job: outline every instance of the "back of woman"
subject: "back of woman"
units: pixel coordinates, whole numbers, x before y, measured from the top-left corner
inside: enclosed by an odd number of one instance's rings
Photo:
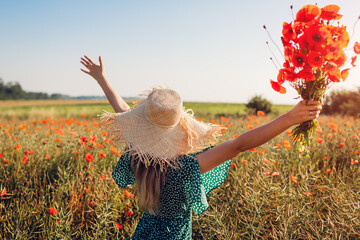
[[[100,56],[100,65],[95,64],[91,59],[86,56],[80,61],[89,71],[81,70],[96,79],[116,112],[103,114],[103,118],[110,134],[114,141],[125,143],[127,147],[120,158],[113,173],[114,180],[121,187],[125,187],[135,184],[140,209],[145,211],[133,235],[133,239],[191,239],[192,211],[199,215],[208,208],[207,197],[211,191],[220,185],[226,178],[231,159],[240,153],[263,144],[294,125],[319,117],[321,106],[318,101],[301,101],[291,110],[268,123],[244,133],[237,137],[214,146],[221,128],[217,125],[198,121],[184,109],[180,95],[174,90],[167,88],[155,88],[143,94],[143,99],[130,109],[126,102],[113,90],[105,78],[103,64]]]

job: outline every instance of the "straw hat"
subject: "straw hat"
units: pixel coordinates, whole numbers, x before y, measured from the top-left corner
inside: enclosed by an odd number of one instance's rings
[[[156,88],[143,94],[146,98],[140,101],[129,111],[121,113],[110,113],[106,112],[102,115],[102,119],[107,123],[106,127],[113,140],[119,142],[125,142],[127,151],[138,155],[140,160],[147,166],[159,164],[162,170],[165,165],[172,166],[177,166],[177,159],[179,156],[198,151],[213,144],[221,128],[219,125],[201,122],[196,120],[193,115],[184,109],[181,98],[177,92],[168,88]]]

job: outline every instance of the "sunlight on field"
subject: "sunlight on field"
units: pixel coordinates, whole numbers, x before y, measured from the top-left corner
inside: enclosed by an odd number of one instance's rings
[[[9,115],[0,117],[0,213],[0,239],[72,239],[76,238],[89,239],[99,238],[108,239],[116,238],[129,240],[141,215],[135,197],[136,193],[133,188],[121,189],[112,181],[111,173],[120,155],[121,146],[115,144],[109,140],[108,136],[95,116],[104,108],[111,110],[107,104],[90,104],[85,106],[78,103],[72,106],[50,106],[7,108]],[[291,130],[280,135],[262,146],[242,153],[234,159],[227,179],[221,187],[212,193],[209,199],[210,208],[202,215],[193,217],[193,239],[200,239],[322,239],[358,238],[360,234],[359,201],[360,194],[359,155],[359,119],[352,117],[341,117],[321,116],[319,123],[321,128],[317,130],[309,154],[299,153],[289,135]],[[195,112],[200,111],[204,120],[223,125],[227,128],[220,141],[231,139],[248,130],[270,121],[274,116],[247,115],[244,106],[235,105],[217,106],[211,103],[205,104],[187,103]],[[218,115],[223,112],[232,112],[228,116]]]

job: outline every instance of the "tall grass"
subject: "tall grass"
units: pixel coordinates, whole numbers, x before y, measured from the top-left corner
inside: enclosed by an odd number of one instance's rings
[[[129,239],[132,234],[141,215],[138,209],[134,189],[119,189],[110,176],[118,159],[120,146],[116,146],[107,139],[106,132],[102,131],[97,118],[92,118],[99,111],[96,107],[82,111],[75,107],[76,117],[71,114],[67,118],[44,111],[41,115],[30,115],[26,118],[15,114],[11,117],[0,118],[0,187],[0,209],[0,239]],[[212,193],[209,199],[210,208],[201,215],[193,217],[193,239],[360,239],[360,226],[359,147],[359,119],[322,116],[320,120],[321,130],[317,131],[316,136],[309,154],[299,153],[285,132],[261,147],[242,153],[234,159],[227,179],[224,184]],[[271,116],[261,117],[249,115],[221,117],[213,113],[203,115],[206,121],[213,121],[229,128],[220,141],[228,139],[270,120]],[[52,215],[49,208],[55,208],[58,212]]]

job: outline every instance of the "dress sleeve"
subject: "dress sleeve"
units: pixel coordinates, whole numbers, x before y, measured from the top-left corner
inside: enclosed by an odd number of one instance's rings
[[[223,163],[211,170],[203,174],[201,174],[199,165],[196,156],[199,152],[191,154],[184,157],[184,179],[185,195],[187,203],[191,205],[195,213],[196,214],[200,214],[206,210],[209,206],[207,200],[207,198],[213,190],[222,184],[226,178],[229,168],[231,161],[231,159]],[[202,150],[205,151],[213,147]]]
[[[131,161],[128,154],[123,154],[120,158],[113,172],[112,171],[112,176],[117,185],[118,185],[123,188],[127,187],[135,183],[135,176],[131,168]]]

